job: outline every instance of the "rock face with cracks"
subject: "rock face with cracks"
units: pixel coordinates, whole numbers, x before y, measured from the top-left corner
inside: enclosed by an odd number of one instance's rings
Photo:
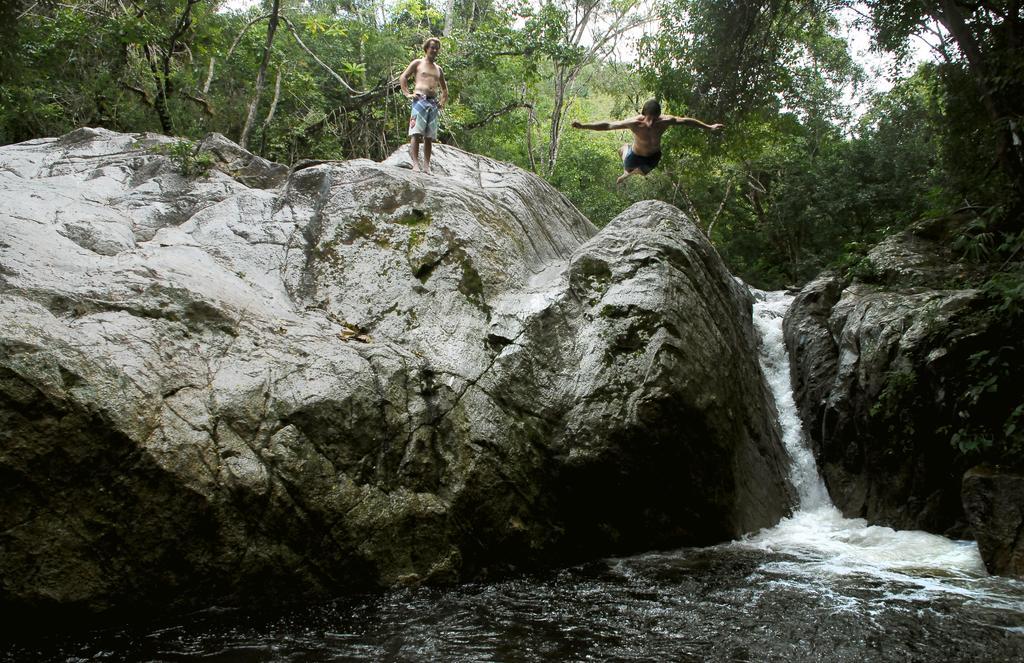
[[[786,340],[791,355],[795,398],[832,500],[847,516],[900,529],[920,529],[961,538],[968,535],[959,499],[960,478],[966,468],[946,440],[942,440],[923,422],[938,421],[942,411],[950,406],[942,401],[945,390],[936,388],[955,367],[963,351],[948,353],[955,339],[937,347],[934,331],[969,313],[977,295],[973,291],[888,287],[860,283],[846,284],[834,274],[825,274],[805,286],[795,299],[785,321]]]
[[[969,369],[975,359],[1007,344],[1005,323],[987,314],[991,303],[978,288],[949,286],[963,280],[965,265],[952,249],[951,233],[962,232],[962,220],[952,217],[919,223],[881,242],[868,253],[857,277],[847,279],[828,271],[804,287],[795,299],[785,321],[785,335],[792,359],[794,395],[832,500],[846,515],[901,529],[920,529],[959,538],[977,538],[988,568],[997,573],[1020,573],[988,554],[987,550],[1012,550],[1015,544],[1010,516],[986,526],[986,515],[1020,512],[1014,504],[984,503],[1020,493],[1003,489],[1014,484],[1008,480],[990,480],[991,471],[964,477],[978,457],[959,452],[954,435],[970,418],[981,419],[1009,410],[1001,399],[1020,392],[992,380],[991,397],[979,398],[974,407],[966,406],[962,395],[976,389]],[[1001,533],[1009,537],[998,545],[982,544]]]
[[[316,596],[426,582],[443,583],[623,551],[725,540],[775,523],[792,504],[773,407],[756,361],[748,293],[729,276],[716,252],[681,212],[663,203],[638,203],[599,232],[550,186],[517,168],[443,146],[435,146],[433,178],[409,171],[404,148],[382,164],[360,159],[288,169],[256,158],[217,135],[203,141],[219,164],[205,176],[186,180],[160,149],[170,138],[82,129],[62,137],[0,147],[0,603],[5,616],[153,610],[272,597]]]

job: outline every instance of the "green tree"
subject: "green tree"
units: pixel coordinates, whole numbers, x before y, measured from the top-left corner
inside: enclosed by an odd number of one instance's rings
[[[833,171],[852,120],[842,90],[855,88],[864,76],[849,54],[831,3],[766,0],[760,2],[718,3],[707,0],[676,0],[661,7],[661,31],[640,42],[640,70],[647,84],[672,112],[727,124],[722,137],[678,130],[665,134],[663,168],[679,177],[658,195],[666,200],[677,200],[717,243],[734,270],[763,286],[799,282],[826,260],[844,234],[844,219],[829,215],[834,205],[821,195],[823,175]]]
[[[905,53],[908,40],[929,29],[929,23],[938,23],[956,50],[943,49],[948,61],[950,102],[963,106],[963,99],[958,98],[965,85],[971,88],[970,99],[976,99],[981,103],[976,115],[968,110],[960,119],[961,127],[984,126],[988,145],[993,158],[1018,196],[1024,193],[1024,130],[1021,126],[1024,107],[1024,9],[1019,0],[993,0],[981,2],[962,0],[896,1],[868,0],[877,43],[881,48],[898,53]],[[1018,216],[1012,223],[1019,228],[1022,223]]]
[[[0,133],[6,141],[39,135],[52,135],[83,125],[98,125],[135,130],[158,130],[172,134],[184,134],[196,113],[212,117],[215,108],[204,92],[196,64],[204,60],[224,18],[215,13],[215,3],[192,0],[170,0],[166,2],[116,2],[112,0],[71,0],[67,2],[34,2],[17,15],[11,31],[11,59],[5,76],[0,111]]]

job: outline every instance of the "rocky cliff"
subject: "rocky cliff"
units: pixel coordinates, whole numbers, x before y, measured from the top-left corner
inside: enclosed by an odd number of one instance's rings
[[[902,529],[922,529],[961,538],[983,538],[985,512],[1011,512],[996,529],[1005,530],[1014,517],[1020,528],[1020,507],[990,503],[996,492],[981,478],[967,482],[963,473],[987,454],[999,452],[990,434],[1013,409],[1020,392],[1013,384],[1020,349],[1007,318],[991,315],[993,303],[982,289],[956,285],[984,280],[969,273],[973,266],[952,249],[951,238],[962,232],[963,219],[949,218],[920,224],[879,244],[847,276],[829,272],[802,288],[785,319],[785,335],[791,355],[795,398],[833,501],[847,515]],[[1004,565],[991,563],[992,555],[985,555],[992,572],[1012,572]],[[962,496],[962,484],[972,490]]]
[[[681,212],[665,204],[637,203],[600,232],[542,180],[513,167],[441,145],[435,149],[433,178],[409,171],[404,149],[383,163],[360,160],[286,168],[263,161],[216,135],[202,144],[218,163],[207,175],[182,177],[163,137],[82,129],[66,136],[0,148],[0,604],[6,616],[176,608],[207,602],[320,595],[422,582],[449,582],[620,551],[721,541],[776,523],[791,503],[774,413],[756,359],[748,293],[731,278],[715,251]]]

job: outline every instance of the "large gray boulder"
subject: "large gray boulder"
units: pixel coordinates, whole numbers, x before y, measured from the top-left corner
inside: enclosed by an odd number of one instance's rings
[[[5,614],[181,607],[204,601],[318,595],[423,582],[449,582],[620,551],[721,541],[774,524],[792,504],[774,414],[756,359],[748,293],[729,276],[716,252],[682,213],[667,204],[643,203],[630,208],[600,233],[547,183],[514,167],[444,146],[435,147],[433,178],[409,171],[404,148],[388,160],[313,164],[285,173],[217,137],[206,139],[220,166],[204,177],[185,179],[163,152],[168,138],[83,129],[66,136],[0,148],[0,604]]]

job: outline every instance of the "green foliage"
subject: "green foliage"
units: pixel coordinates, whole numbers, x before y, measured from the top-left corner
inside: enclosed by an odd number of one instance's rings
[[[522,55],[524,47],[513,24],[523,10],[512,4],[506,12],[496,13],[477,19],[472,31],[455,31],[444,47],[446,71],[458,72],[447,77],[452,99],[442,119],[442,130],[447,132],[446,139],[462,148],[516,164],[526,169],[532,169],[527,132],[532,130],[530,104],[537,110],[534,100],[538,94],[537,62]]]
[[[980,456],[985,460],[1014,465],[1024,465],[1024,431],[1022,417],[1024,413],[1024,399],[1019,390],[1018,375],[1022,354],[1021,341],[1010,340],[1007,344],[996,348],[980,350],[970,356],[965,372],[967,385],[957,400],[958,425],[953,430],[949,441],[963,454]]]
[[[549,181],[572,201],[579,210],[598,227],[603,227],[615,216],[638,199],[638,190],[643,190],[641,178],[635,177],[616,189],[615,179],[622,174],[622,165],[618,150],[629,139],[628,132],[592,132],[569,130],[563,136],[558,164]],[[577,112],[588,117],[611,116],[612,98],[605,94],[595,92],[582,100]]]
[[[958,323],[964,336],[975,341],[975,350],[970,353],[956,377],[951,410],[957,414],[955,420],[940,429],[959,452],[975,461],[985,461],[1022,467],[1024,463],[1024,396],[1020,389],[1019,373],[1024,357],[1024,340],[1018,331],[1024,327],[1024,271],[1019,266],[1012,271],[995,273],[982,288],[987,305]]]
[[[977,263],[985,261],[992,257],[997,241],[997,234],[992,231],[990,223],[986,219],[978,217],[967,223],[963,228],[962,232],[953,242],[954,249],[960,254],[961,258]]]
[[[846,278],[863,283],[875,283],[881,281],[881,273],[878,267],[870,257],[865,256],[851,264],[845,274]]]
[[[424,0],[400,0],[396,5],[393,11],[393,20],[397,26],[419,29],[423,30],[429,35],[441,34],[441,24],[444,18],[441,12]]]
[[[915,215],[906,208],[917,203],[914,196],[893,198],[892,184],[905,189],[921,179],[892,177],[893,157],[867,126],[857,133],[842,97],[842,89],[860,84],[863,74],[849,56],[836,19],[816,2],[796,3],[767,0],[751,3],[719,3],[708,0],[673,0],[661,8],[662,31],[641,41],[641,74],[671,112],[727,124],[722,135],[709,136],[701,132],[677,131],[665,137],[668,151],[685,155],[678,171],[681,179],[658,196],[667,200],[682,190],[686,209],[698,212],[733,271],[759,287],[775,287],[802,282],[838,257],[848,242],[871,240],[879,229],[908,221]]]
[[[1024,29],[1024,18],[1018,3],[1001,1],[980,3],[953,3],[934,0],[867,0],[875,31],[876,44],[901,56],[907,52],[907,42],[931,24],[938,23],[950,35],[949,44],[944,53],[945,63],[939,67],[944,97],[947,158],[960,193],[975,203],[994,204],[1012,190],[1017,196],[1024,195],[1024,147],[1019,138],[1019,127],[1024,111],[1024,65],[1020,56],[1019,37]]]
[[[194,142],[187,140],[179,140],[174,142],[156,147],[153,151],[168,156],[180,174],[187,178],[195,178],[203,176],[212,168],[215,162],[215,157],[211,152],[202,150]]]
[[[174,134],[195,139],[213,130],[237,139],[243,126],[266,36],[266,21],[257,22],[241,35],[243,27],[263,10],[257,6],[245,13],[215,14],[211,3],[199,2],[190,8],[191,21],[178,36],[167,77],[161,71],[163,57],[186,6],[185,0],[140,5],[141,12],[124,12],[119,4],[92,0],[78,0],[64,4],[39,3],[31,7],[15,29],[16,55],[0,88],[0,141],[13,142],[40,136],[56,136],[86,124],[124,131],[162,131],[157,111],[158,84],[167,89],[167,107]],[[290,163],[300,158],[385,157],[403,140],[408,109],[398,96],[378,96],[369,104],[352,102],[347,91],[301,47],[284,22],[276,34],[268,75],[270,89],[264,91],[250,148],[269,158]],[[359,91],[387,82],[418,53],[424,35],[420,24],[403,28],[401,15],[378,26],[329,2],[284,3],[284,11],[304,44]],[[281,87],[271,122],[260,123],[270,112],[272,85],[280,71]]]
[[[599,226],[639,199],[658,198],[682,208],[710,236],[734,273],[763,288],[798,284],[832,263],[862,279],[871,279],[871,266],[847,250],[853,244],[867,245],[921,217],[964,205],[998,211],[966,226],[956,244],[959,254],[977,262],[1005,260],[1014,250],[1007,230],[1019,216],[1005,199],[1008,181],[993,170],[992,147],[996,127],[985,118],[976,72],[959,57],[941,66],[929,65],[869,101],[867,113],[854,122],[841,94],[864,77],[850,57],[830,4],[816,0],[725,3],[708,0],[669,0],[660,7],[659,26],[640,41],[638,66],[600,60],[570,35],[582,15],[615,17],[637,10],[632,0],[579,3],[568,0],[455,0],[449,27],[440,0],[403,0],[374,13],[362,4],[338,0],[281,3],[289,23],[279,27],[249,149],[272,160],[384,158],[406,141],[408,107],[399,95],[383,93],[358,101],[299,44],[289,24],[306,47],[358,91],[384,87],[421,51],[422,40],[450,28],[440,56],[452,92],[442,120],[442,141],[541,173]],[[16,0],[18,20],[4,24],[0,77],[0,142],[58,135],[86,124],[124,131],[161,131],[155,104],[159,86],[167,86],[167,113],[175,135],[194,140],[212,131],[239,138],[266,40],[266,21],[243,27],[267,9],[258,5],[244,12],[217,13],[212,2],[192,5],[188,28],[178,35],[166,75],[151,68],[167,50],[187,0],[139,4],[136,12],[105,0],[35,3]],[[633,177],[616,191],[613,180],[622,172],[617,150],[629,133],[561,131],[556,122],[626,117],[652,94],[662,98],[666,111],[728,125],[720,135],[682,127],[665,134],[663,164],[647,178]],[[1000,50],[1000,20],[975,11],[970,26],[995,66],[987,82],[1006,99],[1017,89],[1023,65]],[[878,43],[894,49],[910,35],[934,3],[873,3]],[[556,81],[572,81],[559,99]],[[270,94],[280,74],[280,94]]]
[[[914,393],[919,387],[916,373],[908,366],[901,364],[889,370],[885,377],[885,384],[874,404],[870,408],[869,415],[874,418],[892,422],[901,422],[901,412],[907,409],[908,401],[916,399]],[[901,437],[911,437],[915,432],[913,423],[905,421],[898,426],[890,428],[890,432]]]
[[[990,315],[1011,321],[1024,317],[1024,275],[1019,264],[1016,270],[1008,272],[997,272],[984,284],[984,291],[992,305]]]
[[[838,21],[823,3],[776,0],[730,3],[713,0],[669,0],[659,10],[660,32],[644,37],[639,46],[641,61],[650,85],[662,98],[677,101],[683,106],[733,124],[745,115],[768,109],[777,114],[783,108],[804,108],[817,114],[842,112],[837,102],[839,87],[860,76],[847,51],[845,41],[838,36]]]

